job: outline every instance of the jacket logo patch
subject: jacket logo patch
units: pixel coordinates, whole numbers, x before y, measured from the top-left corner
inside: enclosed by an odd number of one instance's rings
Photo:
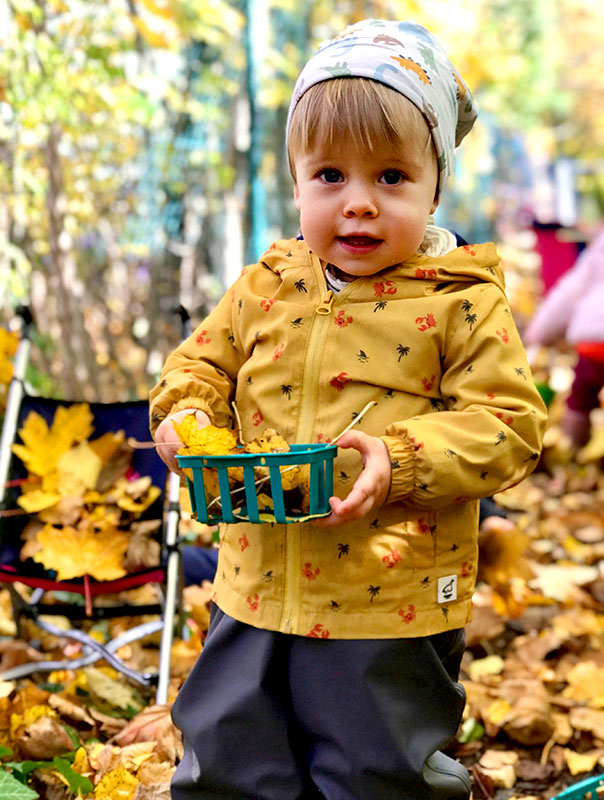
[[[437,599],[438,603],[441,603],[453,601],[457,599],[457,575],[452,575],[439,578],[437,585]]]

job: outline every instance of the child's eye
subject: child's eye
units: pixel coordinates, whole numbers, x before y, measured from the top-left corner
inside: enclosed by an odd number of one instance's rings
[[[395,169],[391,169],[384,172],[381,176],[381,181],[388,185],[396,185],[405,180],[404,175],[400,171]]]
[[[341,180],[342,176],[339,170],[333,168],[329,168],[321,171],[318,175],[327,183],[335,183]]]

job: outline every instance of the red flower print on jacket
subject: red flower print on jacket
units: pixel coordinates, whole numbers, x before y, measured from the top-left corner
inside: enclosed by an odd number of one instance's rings
[[[263,308],[267,313],[273,305],[277,302],[276,299],[270,299],[266,298],[268,299],[263,299],[260,303],[261,308]]]
[[[408,624],[415,620],[416,616],[416,613],[414,605],[410,604],[407,609],[407,612],[401,609],[397,612],[400,617],[405,624]]]
[[[468,577],[473,571],[473,567],[471,563],[469,562],[463,562],[460,569],[460,573],[461,577]]]
[[[249,546],[249,540],[248,540],[246,535],[244,534],[238,539],[238,543],[242,552]]]
[[[330,634],[329,630],[324,628],[322,623],[317,623],[306,636],[310,638],[321,638],[325,639],[329,638]]]
[[[345,387],[347,383],[349,383],[351,379],[348,376],[348,372],[341,372],[330,381],[330,385],[338,391],[342,391]]]
[[[421,533],[426,534],[430,533],[430,528],[429,526],[425,521],[423,517],[422,518],[418,518],[417,522],[418,528]]]
[[[302,574],[306,579],[310,581],[314,580],[320,573],[320,568],[316,568],[313,570],[311,562],[306,562],[302,570]]]
[[[505,345],[509,342],[509,335],[506,328],[502,327],[502,329],[500,330],[496,330],[496,334],[501,340]]]
[[[337,326],[343,328],[349,326],[353,321],[353,316],[346,316],[344,310],[340,309],[339,313],[334,317],[334,321]]]
[[[514,421],[512,416],[504,417],[504,416],[503,412],[498,412],[494,415],[506,424],[506,425],[511,426],[513,425],[513,421]]]
[[[424,331],[436,327],[437,323],[433,314],[429,313],[424,317],[419,317],[414,320],[417,326],[419,331]]]
[[[400,554],[396,549],[392,549],[391,552],[384,556],[382,559],[383,562],[387,568],[393,568],[402,558]]]
[[[254,612],[258,610],[259,604],[259,596],[256,592],[253,599],[249,596],[247,598],[247,603],[251,611]]]
[[[415,278],[434,278],[438,275],[435,269],[424,270],[417,267],[415,274]]]
[[[319,433],[317,436],[317,443],[330,443],[331,441],[331,437],[327,436],[323,433]]]
[[[204,329],[197,335],[195,340],[198,345],[203,345],[208,344],[212,341],[211,340],[210,338],[206,338],[207,330]]]
[[[476,250],[470,245],[463,245],[463,250],[468,254],[472,256],[476,256]]]
[[[374,293],[376,297],[380,298],[384,295],[393,295],[397,293],[397,289],[392,281],[381,281],[373,284]]]
[[[278,345],[273,354],[272,359],[273,361],[277,361],[282,355],[284,351],[285,345],[283,344],[279,344],[281,345]]]
[[[264,419],[262,413],[258,410],[252,415],[252,419],[254,426],[258,426],[262,423]]]
[[[422,378],[422,384],[426,392],[430,391],[433,388],[435,380],[435,375],[431,375],[430,379],[426,377]]]

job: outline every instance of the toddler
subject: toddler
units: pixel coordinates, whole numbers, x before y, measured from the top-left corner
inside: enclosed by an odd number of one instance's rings
[[[222,527],[211,624],[201,657],[183,686],[172,710],[184,737],[184,755],[172,783],[172,798],[382,800],[398,798],[468,798],[471,786],[465,769],[439,750],[457,732],[465,697],[457,678],[476,575],[478,500],[524,479],[538,461],[545,417],[506,298],[499,258],[493,243],[458,247],[454,234],[434,226],[431,218],[453,168],[453,150],[472,126],[476,113],[469,90],[434,37],[416,23],[369,20],[355,24],[320,49],[304,67],[294,90],[287,127],[288,152],[303,236],[273,243],[257,264],[246,267],[210,316],[169,357],[151,397],[151,425],[161,454],[172,469],[178,444],[172,422],[192,413],[201,425],[233,426],[232,402],[236,400],[245,441],[272,427],[289,442],[330,442],[371,400],[376,403],[340,441],[330,515],[319,521],[285,525],[236,524]]]

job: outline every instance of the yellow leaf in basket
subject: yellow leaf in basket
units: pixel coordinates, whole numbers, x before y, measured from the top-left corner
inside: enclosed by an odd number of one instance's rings
[[[199,429],[195,416],[191,414],[184,417],[181,423],[173,422],[174,428],[184,447],[179,449],[178,454],[185,455],[228,455],[237,449],[237,440],[234,432],[227,428],[219,428],[211,424]]]
[[[290,449],[289,445],[285,439],[273,429],[267,427],[262,435],[251,441],[245,444],[245,448],[246,452],[253,453],[284,452],[288,452]]]
[[[126,572],[123,566],[123,560],[129,541],[128,535],[114,528],[96,533],[91,529],[80,530],[67,526],[59,529],[47,524],[38,534],[37,539],[43,550],[34,555],[34,560],[48,569],[56,570],[58,579],[65,580],[88,575],[98,580],[114,580],[124,576]]]
[[[57,461],[57,467],[59,472],[59,476],[61,481],[76,477],[86,490],[95,488],[102,466],[102,460],[89,445],[86,441],[82,441],[74,447],[61,455]]]
[[[35,513],[51,507],[57,504],[61,499],[61,494],[53,492],[46,492],[42,490],[35,490],[21,495],[16,499],[19,506],[29,513]]]

